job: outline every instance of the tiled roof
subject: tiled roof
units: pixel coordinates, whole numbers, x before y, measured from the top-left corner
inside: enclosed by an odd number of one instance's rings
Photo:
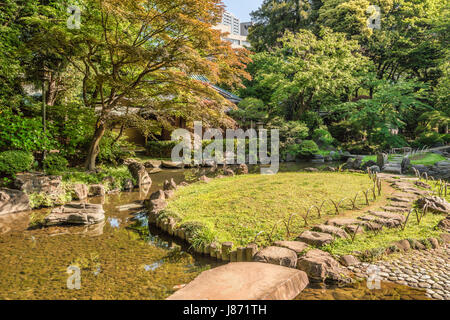
[[[207,78],[201,75],[191,75],[192,80],[193,79],[207,83],[220,94],[225,98],[236,104],[243,100],[242,99],[228,91],[217,86],[212,84]]]

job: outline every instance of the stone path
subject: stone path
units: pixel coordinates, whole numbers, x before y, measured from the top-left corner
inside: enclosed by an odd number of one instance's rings
[[[357,277],[365,279],[377,269],[376,273],[381,281],[392,282],[416,288],[426,289],[428,297],[441,300],[450,300],[450,247],[447,245],[438,249],[432,250],[413,250],[401,254],[392,259],[385,261],[379,261],[371,264],[367,263],[361,263],[347,268],[354,273]],[[376,269],[372,266],[376,266]]]
[[[383,168],[380,168],[385,172],[398,174],[402,174],[402,168],[401,166],[403,158],[403,155],[393,155],[389,161],[387,162]]]

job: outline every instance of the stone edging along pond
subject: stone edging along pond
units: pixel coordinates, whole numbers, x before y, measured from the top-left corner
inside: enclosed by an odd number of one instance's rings
[[[184,182],[177,186],[173,180],[166,180],[162,189],[152,194],[146,204],[149,210],[148,219],[150,224],[154,225],[163,231],[190,244],[196,253],[203,254],[225,262],[249,262],[254,261],[267,262],[289,267],[304,269],[312,280],[321,281],[325,280],[338,281],[346,280],[339,275],[347,273],[348,269],[343,268],[329,253],[313,248],[321,247],[324,243],[317,245],[313,242],[308,242],[308,236],[325,237],[325,245],[341,235],[335,231],[342,232],[352,230],[354,239],[360,227],[351,229],[343,222],[356,219],[339,218],[339,208],[343,201],[333,202],[336,209],[336,216],[328,221],[326,225],[319,225],[312,229],[320,232],[304,231],[297,241],[279,241],[269,247],[258,250],[256,243],[251,243],[244,247],[239,247],[233,250],[233,242],[219,243],[215,242],[205,245],[194,244],[190,227],[184,228],[182,223],[163,213],[168,204],[167,200],[174,196],[175,190],[179,187],[188,186]],[[385,212],[375,212],[370,210],[366,215],[358,217],[358,225],[379,233],[383,227],[390,228],[404,228],[412,211],[412,203],[420,196],[424,196],[426,191],[415,188],[411,185],[405,186],[402,178],[391,179],[367,172],[374,183],[374,187],[362,192],[369,206],[369,195],[374,200],[381,195],[381,180],[392,184],[396,191],[403,192],[405,198],[398,197],[398,193],[389,194],[391,205],[382,207]],[[387,244],[384,250],[386,254],[413,249],[425,249],[429,247],[416,240],[409,239]],[[340,256],[340,262],[347,267],[360,264],[359,260],[349,255]],[[428,241],[432,248],[440,247],[438,241],[431,237]],[[224,168],[224,174],[232,177],[235,173],[230,168]],[[244,174],[248,173],[246,166],[242,164],[238,172]],[[207,183],[213,179],[203,176],[198,180]],[[307,167],[306,172],[316,172],[319,170]],[[307,212],[317,208],[320,215],[320,207],[312,206]],[[354,210],[356,200],[352,200],[352,206]],[[312,249],[305,254],[306,247]],[[402,213],[406,214],[409,210],[409,214],[406,218]],[[330,220],[337,223],[329,225]],[[325,276],[316,273],[323,273],[325,269]],[[327,167],[326,171],[334,171]],[[224,178],[220,174],[217,178]],[[320,272],[313,271],[318,268]]]
[[[251,243],[244,247],[239,247],[233,250],[233,242],[225,242],[221,244],[214,242],[200,247],[194,245],[188,229],[177,227],[177,223],[174,218],[164,215],[164,210],[168,204],[167,200],[173,196],[176,189],[180,186],[186,186],[188,183],[182,183],[178,187],[172,179],[164,183],[163,189],[152,194],[146,204],[149,210],[149,223],[157,227],[170,235],[181,239],[191,244],[195,252],[202,254],[208,255],[219,260],[232,262],[253,261],[254,256],[258,251],[258,247],[255,243]],[[362,193],[365,197],[366,205],[370,205],[369,197],[373,197],[373,201],[380,195],[382,186],[381,181],[376,174],[369,173],[369,177],[374,181],[374,187],[367,190],[362,190]],[[356,209],[356,199],[361,192],[360,190],[354,198],[342,199],[337,201],[331,200],[336,210],[336,215],[340,214],[340,206],[348,199],[352,205],[352,209]],[[379,221],[384,218],[379,218],[379,220],[361,222],[366,229],[377,230],[378,224],[374,221]],[[307,224],[307,216],[312,210],[320,215],[325,200],[320,206],[312,206],[303,218]],[[239,169],[239,173],[244,174],[249,173],[245,165],[241,165]],[[225,174],[229,176],[234,175],[234,172],[229,168],[224,170]],[[203,176],[198,180],[207,183],[213,179]],[[316,172],[319,170],[312,168],[308,168],[304,171],[311,172]],[[328,226],[326,231],[337,229],[335,226]],[[352,229],[354,238],[359,229]],[[289,221],[286,227],[289,235]],[[322,235],[324,233],[318,232],[314,232],[314,234]],[[331,235],[326,234],[330,239]],[[217,178],[224,177],[219,175]],[[271,234],[269,237],[271,243]]]

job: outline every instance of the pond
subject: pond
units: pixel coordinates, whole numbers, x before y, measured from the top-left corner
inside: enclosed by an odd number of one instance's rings
[[[142,209],[124,210],[120,206],[138,202],[148,198],[151,193],[161,189],[164,181],[173,178],[177,184],[183,181],[193,181],[203,174],[210,176],[215,175],[208,169],[189,169],[185,170],[165,170],[151,176],[153,184],[148,190],[110,195],[103,198],[90,198],[89,203],[103,203],[106,219],[103,223],[88,227],[54,227],[40,228],[30,224],[30,216],[48,214],[51,209],[44,209],[16,214],[0,216],[0,299],[165,299],[179,287],[193,280],[200,272],[221,265],[217,261],[191,253],[186,244],[161,234],[158,230],[148,226],[148,222]],[[319,289],[312,287],[306,289],[299,298],[306,299],[320,298],[322,294],[320,290],[325,290],[327,297],[338,298],[333,292],[333,288]],[[80,270],[80,289],[68,289],[69,266],[77,266]],[[297,171],[302,168],[315,166],[310,163],[281,164],[281,171]],[[249,170],[254,173],[258,168],[254,167]]]

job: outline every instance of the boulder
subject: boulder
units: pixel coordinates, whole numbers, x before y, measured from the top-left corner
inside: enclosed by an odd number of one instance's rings
[[[238,174],[247,174],[249,173],[248,166],[245,164],[240,164],[239,168],[238,169]]]
[[[146,172],[148,172],[148,174],[154,174],[159,173],[163,171],[161,168],[154,168],[152,169]]]
[[[297,264],[297,269],[304,271],[308,276],[311,281],[318,281],[322,282],[326,281],[339,282],[346,282],[350,281],[349,275],[348,271],[341,267],[339,263],[328,253],[317,249],[314,249],[307,252],[305,256],[299,258]]]
[[[49,216],[44,219],[44,225],[50,226],[55,225],[65,224],[88,225],[99,223],[105,220],[104,210],[102,205],[98,204],[85,204],[71,203],[60,207],[54,208]]]
[[[147,170],[146,172],[146,167],[141,163],[136,161],[134,162],[129,163],[128,168],[130,172],[133,177],[137,182],[138,186],[149,184],[151,185],[152,181],[148,174]]]
[[[438,249],[440,247],[439,242],[436,238],[429,238],[428,241],[431,245],[433,249]]]
[[[415,239],[410,239],[412,240],[409,240],[411,248],[415,250],[425,250],[426,248],[424,244],[423,244],[419,241]]]
[[[72,184],[71,191],[72,199],[77,200],[85,200],[88,196],[89,190],[87,185],[83,184],[74,184],[73,186]]]
[[[319,246],[319,247],[330,243],[333,241],[333,237],[330,234],[318,232],[309,231],[305,231],[295,240],[298,240],[314,246]]]
[[[177,185],[172,177],[169,182],[169,180],[165,180],[163,187],[163,190],[175,190],[177,189]]]
[[[399,240],[401,241],[394,242],[393,245],[397,247],[399,249],[403,251],[407,251],[411,249],[411,246],[409,241],[407,240]]]
[[[338,227],[329,225],[317,225],[312,228],[313,231],[316,231],[326,233],[339,238],[349,238],[348,234],[342,229]]]
[[[99,184],[95,184],[93,185],[89,185],[89,191],[88,195],[91,197],[101,197],[105,196],[106,193],[105,188],[103,185]]]
[[[62,184],[62,176],[49,176],[39,173],[25,173],[23,174],[17,174],[16,178],[14,182],[14,189],[17,189],[27,194],[38,193],[43,193],[47,195],[51,200],[56,201],[61,198],[61,196],[65,194],[65,190]]]
[[[415,185],[419,187],[427,189],[431,189],[431,186],[428,184],[422,181],[418,180],[414,182]]]
[[[445,231],[450,232],[450,218],[448,215],[446,218],[442,220],[438,223],[437,227]]]
[[[371,173],[380,173],[381,171],[380,167],[376,165],[372,166],[371,166],[367,169],[369,169]]]
[[[378,167],[383,168],[386,164],[388,161],[388,155],[384,153],[380,153],[378,154],[377,155],[377,163]]]
[[[151,194],[149,199],[150,201],[155,200],[164,200],[166,199],[165,192],[163,190],[159,190]]]
[[[30,210],[29,201],[27,194],[21,191],[4,188],[0,188],[0,215],[3,215],[13,213]]]
[[[202,272],[197,278],[187,285],[170,296],[167,300],[291,300],[298,296],[301,292],[309,283],[307,275],[301,271],[271,264],[250,262],[235,262],[226,264],[216,268]]]
[[[224,168],[223,171],[225,176],[235,176],[235,174],[233,170],[229,168]]]
[[[210,183],[208,182],[212,181],[212,179],[207,177],[207,176],[204,175],[200,177],[199,180],[200,181],[207,183]]]
[[[323,170],[323,171],[334,172],[336,171],[336,168],[329,166],[327,168],[326,166]]]
[[[377,162],[376,162],[372,160],[368,160],[370,161],[366,161],[361,167],[361,170],[366,171],[368,170],[366,169],[374,166],[377,166]]]
[[[268,263],[288,267],[295,268],[297,263],[297,255],[295,251],[285,248],[273,246],[265,248],[258,252],[254,257],[254,261]]]
[[[163,161],[162,161],[161,165],[163,168],[170,169],[182,169],[184,166],[185,165],[181,162]]]
[[[450,203],[448,203],[445,199],[434,196],[426,196],[418,199],[417,204],[418,204],[420,208],[424,208],[425,205],[427,205],[429,210],[433,211],[432,212],[449,214],[450,212]]]
[[[133,191],[134,187],[134,184],[132,180],[130,179],[126,179],[124,183],[123,188],[124,191]]]
[[[164,192],[166,200],[167,199],[169,199],[175,196],[175,191],[173,190],[165,190]]]
[[[344,255],[340,257],[340,263],[346,267],[356,265],[360,263],[360,262],[357,258],[352,255]]]
[[[144,163],[145,168],[149,168],[151,169],[160,168],[162,164],[162,162],[160,160],[149,160]]]
[[[315,168],[305,168],[304,171],[307,172],[319,172],[319,169]]]
[[[291,250],[297,253],[297,255],[301,255],[309,246],[306,243],[298,241],[276,241],[274,244],[274,246],[286,248]]]
[[[402,173],[407,173],[409,170],[411,165],[411,161],[409,157],[407,156],[408,157],[404,157],[402,161],[401,166]]]

